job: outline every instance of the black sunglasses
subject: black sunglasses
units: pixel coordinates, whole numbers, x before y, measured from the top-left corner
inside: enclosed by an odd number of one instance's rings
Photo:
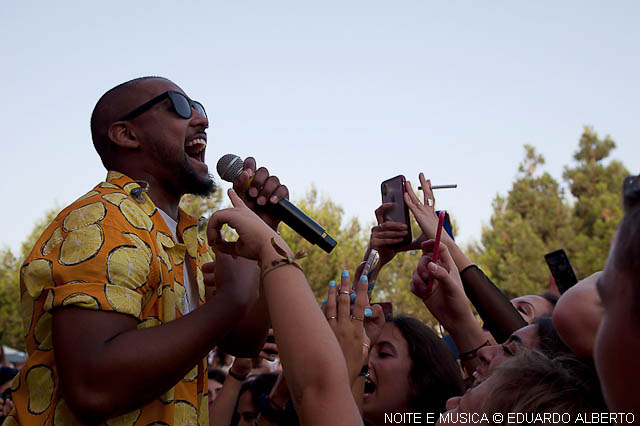
[[[200,114],[206,118],[207,116],[206,112],[202,104],[196,101],[191,100],[185,95],[176,91],[167,91],[143,104],[121,118],[119,121],[129,120],[141,114],[160,102],[167,98],[169,98],[176,113],[181,117],[187,119],[192,118],[192,109],[194,109]]]

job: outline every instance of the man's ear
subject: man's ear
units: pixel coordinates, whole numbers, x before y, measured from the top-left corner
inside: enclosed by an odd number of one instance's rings
[[[119,147],[127,149],[136,149],[140,147],[140,144],[131,128],[126,121],[117,121],[110,125],[108,132],[108,136],[111,141]]]

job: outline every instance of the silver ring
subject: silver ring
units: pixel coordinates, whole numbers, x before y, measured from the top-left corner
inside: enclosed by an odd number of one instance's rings
[[[346,295],[350,295],[350,292],[346,290],[340,290],[339,293],[339,295],[346,294]]]
[[[353,315],[351,315],[350,319],[352,320],[356,320],[364,322],[364,318],[357,317]]]
[[[430,207],[432,207],[434,203],[433,199],[429,198],[427,199],[426,200],[426,204]]]
[[[364,344],[362,345],[368,349],[371,347],[366,343],[362,343]]]
[[[327,317],[328,320],[333,319],[337,319],[337,316],[331,316]]]

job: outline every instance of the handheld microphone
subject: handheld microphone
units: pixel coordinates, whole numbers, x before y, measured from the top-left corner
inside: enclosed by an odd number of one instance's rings
[[[268,211],[290,227],[310,243],[317,245],[329,254],[338,243],[325,231],[325,229],[299,209],[288,200],[283,198],[277,204],[268,204],[258,207]],[[242,159],[238,156],[233,154],[226,154],[219,159],[216,168],[218,173],[223,180],[231,183],[242,173],[244,164]]]

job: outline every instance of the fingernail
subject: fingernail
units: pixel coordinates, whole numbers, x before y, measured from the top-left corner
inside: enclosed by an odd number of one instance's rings
[[[348,278],[349,276],[349,271],[347,270],[343,270],[341,276],[343,278]]]
[[[439,266],[432,262],[429,262],[428,267],[428,269],[432,272],[436,272]]]
[[[367,318],[372,316],[372,310],[369,308],[365,308],[364,312],[364,316],[367,317]]]
[[[322,300],[321,304],[324,305],[328,302],[326,300]]]
[[[253,187],[249,189],[249,195],[253,197],[256,197],[258,194],[258,190],[255,188]]]
[[[354,306],[350,306],[350,312],[352,313],[354,309]]]
[[[360,282],[364,282],[363,283],[367,282],[367,277],[366,275],[362,275],[360,278]]]
[[[271,203],[276,203],[278,199],[277,198],[275,195],[271,197],[270,200]]]
[[[350,297],[352,303],[355,302],[356,298],[356,294],[354,293],[352,293],[351,292]]]
[[[368,286],[368,290],[370,293],[373,289],[375,285],[376,281],[374,280],[375,281],[371,281]]]
[[[260,205],[265,205],[266,203],[266,198],[263,196],[262,196],[257,199],[257,203]]]
[[[334,281],[330,281],[329,283],[329,287],[334,287],[336,286],[336,282]]]

